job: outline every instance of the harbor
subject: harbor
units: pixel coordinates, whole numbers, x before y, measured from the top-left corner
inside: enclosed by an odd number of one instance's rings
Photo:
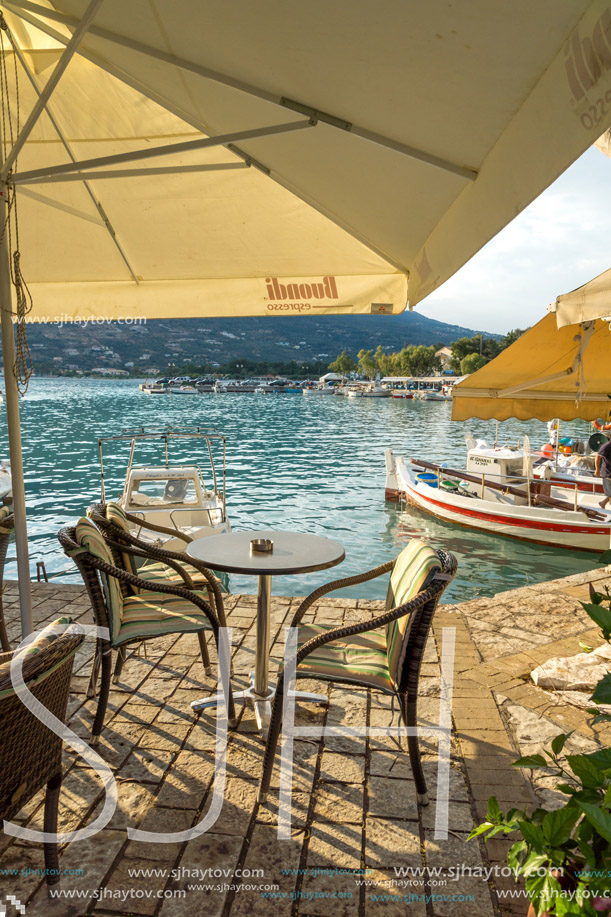
[[[392,447],[398,456],[420,456],[455,467],[464,467],[466,454],[465,434],[495,442],[495,422],[474,421],[462,426],[451,422],[451,405],[412,400],[280,397],[205,395],[200,398],[147,397],[129,380],[61,379],[34,378],[21,404],[24,455],[28,486],[32,577],[36,577],[36,562],[43,560],[48,576],[75,583],[79,576],[63,555],[55,534],[59,528],[78,518],[89,504],[102,499],[98,439],[127,428],[124,418],[130,418],[130,427],[215,429],[226,438],[226,495],[228,516],[234,529],[307,527],[309,531],[343,541],[348,555],[342,565],[342,576],[362,571],[369,564],[391,560],[411,536],[423,537],[434,546],[446,547],[459,557],[459,569],[449,593],[456,600],[556,578],[566,572],[583,572],[596,566],[596,555],[571,554],[553,547],[539,547],[535,553],[525,544],[452,526],[431,516],[385,500],[384,450]],[[105,490],[108,499],[115,499],[123,489],[130,448],[127,438],[104,450]],[[500,445],[514,446],[529,435],[534,449],[549,438],[545,423],[508,421],[501,426]],[[207,448],[187,446],[172,453],[176,460],[208,464]],[[346,594],[358,598],[383,598],[385,587],[375,581],[351,588]],[[304,594],[325,581],[325,573],[304,574],[297,583]],[[232,575],[232,591],[247,592],[255,588],[251,579]],[[589,435],[590,424],[575,422],[562,431],[582,437]],[[159,461],[159,448],[140,451],[140,461]],[[295,580],[279,577],[278,589],[293,594]],[[6,576],[15,576],[14,552],[10,550]],[[90,416],[96,420],[84,429]]]

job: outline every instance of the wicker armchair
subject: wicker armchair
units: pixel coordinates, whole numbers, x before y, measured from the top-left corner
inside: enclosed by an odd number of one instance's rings
[[[210,604],[214,607],[221,626],[226,626],[224,607],[220,582],[213,572],[195,559],[187,560],[184,554],[168,550],[156,544],[139,538],[130,531],[129,522],[134,521],[143,527],[148,527],[148,524],[125,512],[119,504],[113,502],[94,504],[88,508],[87,515],[101,531],[110,547],[115,563],[150,583],[167,582],[207,591]],[[140,564],[125,548],[134,547],[144,558]],[[186,540],[190,537],[177,531],[177,536]]]
[[[207,599],[215,612],[221,627],[227,627],[223,599],[219,581],[212,572],[194,558],[192,562],[187,562],[184,554],[167,550],[133,535],[128,527],[131,520],[146,528],[148,524],[126,513],[118,503],[94,504],[88,508],[87,515],[101,531],[111,551],[115,565],[148,582],[151,590],[157,583],[164,582],[200,591]],[[125,648],[121,647],[117,659],[114,680],[117,680],[125,660]],[[121,588],[124,595],[135,594],[134,587],[122,582]],[[189,536],[178,534],[186,540]]]
[[[23,657],[23,678],[28,688],[39,702],[61,721],[65,719],[74,655],[84,638],[68,617],[59,619],[42,630],[32,643],[15,653],[0,653],[0,820],[11,821],[14,815],[46,784],[44,831],[57,834],[59,794],[62,780],[62,739],[49,730],[22,702],[13,689],[10,674],[11,661],[18,654]],[[59,882],[57,844],[45,843],[44,851],[47,882],[50,886]]]
[[[358,576],[337,580],[315,590],[300,605],[291,622],[291,627],[298,627],[295,676],[319,679],[376,689],[398,698],[402,719],[408,728],[417,726],[417,700],[420,669],[428,633],[436,607],[446,587],[455,575],[457,563],[453,555],[442,551],[437,552],[414,538],[396,559]],[[313,603],[333,590],[371,580],[386,573],[391,573],[384,613],[366,622],[340,627],[319,624],[301,625],[303,616]],[[258,800],[264,803],[269,788],[282,722],[285,679],[282,671],[279,677],[271,718]],[[408,751],[419,803],[426,804],[428,800],[417,735],[408,734]]]
[[[10,652],[11,647],[9,642],[4,619],[3,606],[3,594],[4,588],[3,575],[9,541],[14,528],[14,517],[9,507],[5,505],[0,506],[0,646],[3,652]]]
[[[176,633],[197,633],[205,674],[210,674],[211,668],[204,632],[211,629],[218,649],[219,619],[209,602],[208,593],[164,581],[150,582],[116,564],[110,549],[103,536],[91,520],[82,517],[75,527],[63,528],[57,536],[66,554],[74,560],[86,586],[92,606],[96,624],[109,630],[109,639],[98,638],[98,648],[94,668],[99,660],[101,676],[98,704],[92,728],[91,744],[97,744],[102,729],[109,696],[111,679],[112,649],[120,650],[115,671],[115,678],[120,674],[124,647],[132,643]],[[235,725],[235,713],[231,691],[228,700],[228,720],[230,725]],[[134,556],[146,556],[132,547],[122,546],[121,551]],[[178,570],[179,565],[168,559],[168,564]],[[121,586],[130,586],[131,593],[126,593]]]

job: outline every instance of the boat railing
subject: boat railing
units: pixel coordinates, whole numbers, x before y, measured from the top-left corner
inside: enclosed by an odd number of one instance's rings
[[[505,474],[488,471],[460,470],[444,467],[435,463],[419,460],[412,460],[413,465],[435,472],[440,479],[444,474],[449,478],[458,478],[480,486],[480,498],[484,501],[486,487],[502,492],[505,485],[507,494],[512,493],[517,496],[520,489],[524,486],[523,491],[520,495],[526,498],[528,507],[535,505],[553,507],[566,510],[572,508],[576,512],[581,512],[592,518],[604,519],[607,515],[605,511],[579,503],[579,485],[577,480],[573,487],[573,506],[569,501],[551,497],[551,489],[555,486],[553,481],[546,478],[535,478],[530,475],[523,475]]]

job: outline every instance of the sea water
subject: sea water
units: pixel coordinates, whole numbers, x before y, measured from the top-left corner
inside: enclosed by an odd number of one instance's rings
[[[596,568],[598,555],[536,545],[487,534],[442,522],[417,510],[384,502],[385,469],[384,450],[390,446],[398,455],[450,462],[452,467],[464,467],[466,432],[494,442],[495,422],[472,421],[465,424],[451,422],[451,404],[405,400],[253,394],[145,395],[134,381],[34,377],[20,405],[32,574],[39,559],[44,561],[47,572],[61,581],[79,582],[78,573],[57,542],[57,530],[75,522],[100,495],[98,438],[144,427],[199,427],[217,430],[227,436],[227,509],[233,529],[282,529],[328,536],[342,543],[347,559],[334,569],[308,574],[273,578],[275,595],[303,595],[329,580],[363,572],[394,557],[412,536],[422,537],[434,547],[452,551],[459,560],[458,573],[444,601],[461,601]],[[121,491],[130,448],[124,443],[105,447],[106,494],[109,500]],[[511,445],[528,434],[535,449],[548,439],[544,423],[509,421],[501,424],[499,443]],[[376,580],[335,594],[382,599],[387,585],[383,580]],[[188,442],[173,453],[177,461],[200,462],[206,473],[207,455]],[[232,592],[256,592],[256,578],[231,575]],[[575,423],[562,428],[562,434],[588,436],[588,424]],[[9,456],[4,412],[0,440],[0,458]],[[160,464],[162,453],[142,450],[140,456]],[[17,578],[14,559],[7,564],[5,578]]]

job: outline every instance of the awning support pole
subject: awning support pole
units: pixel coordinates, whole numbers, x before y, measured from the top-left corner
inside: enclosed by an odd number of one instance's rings
[[[6,228],[0,247],[0,301],[2,346],[5,388],[5,397],[11,470],[15,530],[22,637],[29,635],[33,629],[32,605],[30,583],[30,574],[22,451],[19,406],[19,396],[16,376],[14,372],[15,360],[15,344],[11,302],[10,259],[8,247],[8,234]],[[5,184],[0,190],[0,227],[6,227],[7,201]]]

